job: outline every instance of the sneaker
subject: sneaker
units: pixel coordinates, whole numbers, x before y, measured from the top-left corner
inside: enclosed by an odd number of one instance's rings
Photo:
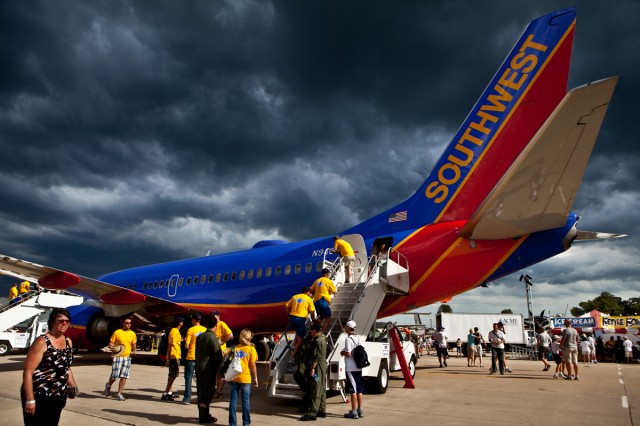
[[[109,397],[110,395],[110,386],[107,384],[106,383],[104,390],[104,395],[105,397]]]
[[[354,411],[349,411],[348,413],[344,414],[344,418],[357,419],[359,418],[358,414],[353,412]]]
[[[163,394],[161,398],[161,400],[166,401],[174,401],[174,395],[172,394]]]
[[[562,373],[559,373],[559,377],[563,379],[565,379],[568,377]]]
[[[317,417],[322,418],[326,418],[327,416],[326,412],[318,412],[316,416]]]
[[[579,381],[580,380],[579,376],[576,375],[574,379],[574,380]]]
[[[443,363],[446,368],[448,366],[446,361],[443,362]]]
[[[558,374],[556,373],[554,373],[553,378],[555,379],[559,378]]]
[[[359,418],[363,418],[364,416],[363,412],[360,408],[359,410],[358,408],[357,413],[359,417]]]
[[[308,415],[310,414],[306,414],[298,419],[301,421],[316,421],[316,416]]]
[[[496,371],[494,370],[490,370],[489,374],[491,375],[496,374]]]
[[[508,367],[504,370],[506,370],[506,372],[510,373],[514,372],[509,368]]]
[[[572,380],[572,377],[570,376],[565,376],[565,380]]]
[[[120,401],[125,401],[125,400],[124,396],[120,393],[118,393],[117,396],[117,400]]]
[[[181,403],[183,405],[190,405],[190,401],[186,400],[182,400]]]

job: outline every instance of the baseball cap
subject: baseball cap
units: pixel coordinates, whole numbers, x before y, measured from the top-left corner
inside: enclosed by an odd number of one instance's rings
[[[201,316],[200,313],[194,313],[191,317],[191,319],[200,320],[201,320]]]
[[[320,324],[314,323],[309,327],[309,331],[310,330],[320,331],[322,328]]]
[[[346,326],[352,329],[355,329],[356,327],[356,322],[352,320],[348,320],[350,321],[347,321]]]
[[[215,310],[217,311],[214,311],[210,314],[215,315],[220,315],[219,312],[220,311]]]

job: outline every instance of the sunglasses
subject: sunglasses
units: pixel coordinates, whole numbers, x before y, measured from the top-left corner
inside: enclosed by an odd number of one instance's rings
[[[57,319],[56,321],[62,324],[66,324],[70,323],[70,320],[66,319]]]

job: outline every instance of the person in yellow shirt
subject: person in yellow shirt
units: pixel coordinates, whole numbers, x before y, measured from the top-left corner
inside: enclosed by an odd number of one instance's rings
[[[173,323],[174,327],[169,332],[167,352],[167,365],[169,369],[167,385],[162,395],[161,399],[164,401],[174,401],[174,395],[171,390],[173,382],[179,373],[179,364],[181,357],[181,343],[182,337],[179,330],[183,327],[184,322],[184,318],[180,317],[176,317]]]
[[[13,299],[17,298],[19,294],[18,285],[17,283],[13,283],[11,288],[10,289],[8,300],[11,301],[13,301]]]
[[[109,342],[109,348],[113,350],[116,345],[121,345],[123,349],[114,355],[112,361],[112,369],[110,377],[104,389],[104,395],[108,397],[110,394],[111,387],[117,378],[120,378],[117,396],[118,401],[124,401],[125,399],[122,393],[124,389],[126,382],[130,375],[131,359],[131,354],[135,355],[136,351],[137,335],[131,330],[132,322],[130,317],[121,319],[121,328],[115,331],[112,335]]]
[[[331,310],[330,306],[331,300],[331,295],[337,292],[335,285],[329,277],[331,269],[325,268],[322,271],[322,276],[315,281],[311,287],[311,291],[313,295],[314,306],[319,320],[323,321],[322,330],[325,334],[330,324],[331,316]]]
[[[237,426],[236,410],[237,398],[239,393],[241,397],[242,413],[242,421],[243,425],[247,425],[251,424],[250,411],[250,399],[251,383],[257,389],[258,385],[257,368],[256,370],[257,353],[254,346],[251,342],[253,335],[249,329],[243,329],[240,333],[238,345],[227,352],[235,351],[234,356],[238,357],[242,366],[242,373],[235,377],[230,383],[231,392],[229,404],[229,425]]]
[[[351,245],[339,236],[334,236],[334,246],[333,250],[341,256],[343,265],[345,266],[345,283],[350,283],[352,273],[355,263],[355,253]]]
[[[295,295],[286,303],[285,308],[290,320],[290,323],[297,333],[294,339],[294,347],[291,358],[295,360],[298,349],[306,333],[306,320],[310,313],[314,321],[316,317],[315,307],[313,301],[310,296],[311,292],[310,287],[305,286],[301,288],[301,293]]]
[[[212,314],[217,320],[217,326],[215,330],[215,333],[219,340],[220,345],[222,353],[226,353],[225,352],[227,348],[226,343],[230,341],[233,337],[232,331],[227,324],[223,321],[221,319],[219,311],[213,311]],[[213,398],[221,398],[223,394],[223,390],[225,382],[224,375],[219,370],[216,387],[216,391]]]
[[[195,372],[196,362],[195,351],[196,353],[196,337],[207,330],[204,326],[200,325],[201,320],[201,316],[198,312],[191,316],[192,326],[187,331],[185,338],[185,346],[187,349],[187,354],[184,366],[185,390],[182,403],[184,405],[189,405],[191,400],[192,392],[192,379]]]
[[[20,288],[19,293],[22,294],[28,293],[30,290],[30,284],[28,281],[24,281],[20,284]]]

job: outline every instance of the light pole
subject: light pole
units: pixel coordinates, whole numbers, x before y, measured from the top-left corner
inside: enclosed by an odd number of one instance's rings
[[[530,326],[535,333],[535,325],[533,313],[532,300],[532,293],[531,289],[532,285],[532,277],[526,274],[520,276],[519,280],[525,283],[525,288],[527,304],[529,323]]]

